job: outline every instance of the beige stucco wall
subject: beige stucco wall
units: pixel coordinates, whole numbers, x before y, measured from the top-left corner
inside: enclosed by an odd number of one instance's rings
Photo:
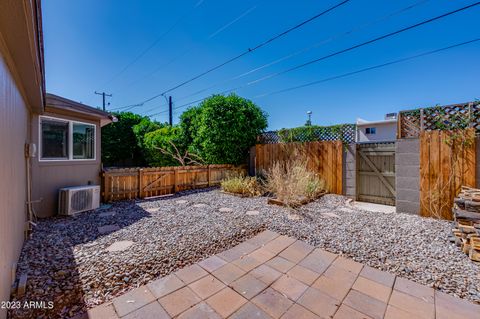
[[[96,125],[96,156],[95,160],[45,161],[40,161],[40,156],[39,151],[32,162],[32,173],[33,191],[32,196],[34,200],[42,199],[40,203],[35,204],[35,210],[38,217],[47,217],[56,215],[58,206],[58,189],[63,187],[87,185],[89,182],[96,185],[100,185],[101,155],[100,151],[101,141],[101,131],[99,121],[96,121],[66,114],[62,114],[46,112],[42,115],[63,119],[79,121]],[[32,122],[32,140],[38,147],[39,143],[39,115],[34,115]]]
[[[17,85],[14,76],[14,69],[11,62],[7,62],[8,56],[0,35],[0,302],[9,300],[11,281],[11,267],[18,259],[22,247],[24,234],[24,227],[26,219],[26,167],[24,153],[24,145],[29,139],[29,120],[30,112],[21,93],[21,89]],[[6,311],[0,308],[0,318],[6,318]]]
[[[364,124],[357,126],[357,142],[369,142],[394,141],[396,140],[397,126],[397,122],[388,122],[384,123],[380,123]],[[376,134],[366,134],[366,127],[372,127],[376,128]]]

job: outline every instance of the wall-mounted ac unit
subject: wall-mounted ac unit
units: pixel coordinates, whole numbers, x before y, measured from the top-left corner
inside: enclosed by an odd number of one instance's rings
[[[100,203],[100,186],[93,185],[91,186],[84,186],[61,188],[59,191],[59,204],[58,211],[59,215],[72,215],[76,213],[95,209],[99,207]]]

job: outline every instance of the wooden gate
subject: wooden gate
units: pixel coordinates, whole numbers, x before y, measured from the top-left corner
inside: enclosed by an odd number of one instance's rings
[[[357,144],[357,162],[356,167],[357,173],[356,180],[357,200],[375,203],[391,205],[395,205],[395,199],[396,195],[395,186],[395,142],[385,142],[383,143],[371,143]]]

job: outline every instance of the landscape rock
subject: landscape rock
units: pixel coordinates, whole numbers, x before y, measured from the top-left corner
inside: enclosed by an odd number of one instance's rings
[[[111,252],[123,251],[127,249],[131,246],[133,245],[133,241],[118,241],[116,242],[115,242],[108,247],[107,246],[106,251]]]
[[[99,233],[102,235],[117,231],[118,230],[121,228],[117,225],[107,225],[105,226],[100,226],[97,228]]]

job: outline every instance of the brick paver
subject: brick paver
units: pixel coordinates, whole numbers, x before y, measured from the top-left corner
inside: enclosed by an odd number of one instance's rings
[[[262,281],[256,278],[250,274],[246,274],[246,275],[238,279],[231,284],[230,285],[234,290],[244,297],[248,299],[252,298],[268,287],[268,285]]]
[[[469,319],[480,318],[480,306],[437,291],[431,288],[361,264],[352,260],[309,245],[303,242],[267,230],[237,246],[133,290],[109,302],[89,310],[88,318],[130,319],[137,318],[207,318],[255,319],[288,318],[379,319],[414,319]]]
[[[149,289],[157,299],[162,297],[168,294],[181,288],[185,285],[184,282],[179,279],[174,273],[165,277],[159,279],[148,284],[147,286]]]
[[[215,311],[225,318],[229,316],[247,302],[247,300],[239,294],[232,289],[227,287],[211,297],[206,301]]]
[[[249,302],[244,305],[232,315],[229,319],[271,319],[271,318],[268,314],[251,302]]]
[[[222,289],[226,286],[219,280],[211,275],[208,275],[192,283],[189,286],[197,295],[203,299],[205,299],[216,293]]]

